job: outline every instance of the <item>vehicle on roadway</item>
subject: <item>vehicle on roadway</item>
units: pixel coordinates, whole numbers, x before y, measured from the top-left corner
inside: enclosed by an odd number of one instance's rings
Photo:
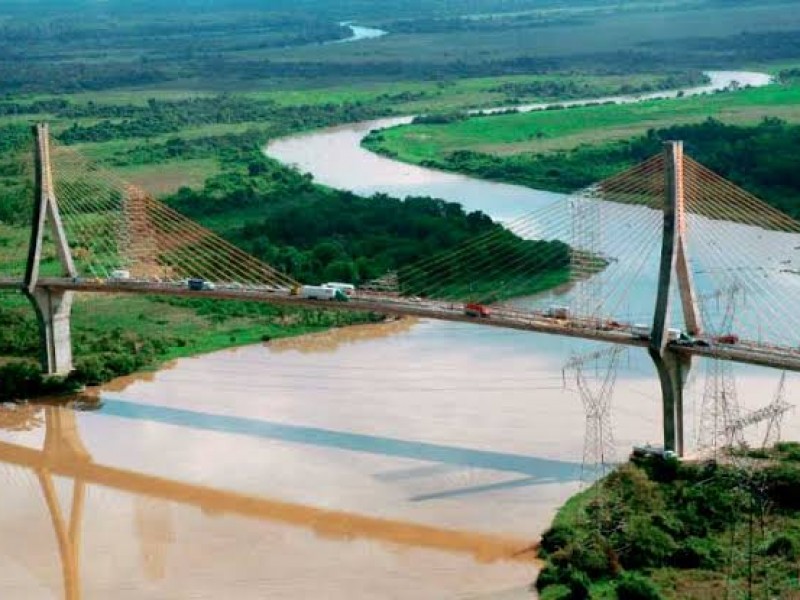
[[[213,283],[205,280],[201,278],[191,278],[187,280],[187,285],[188,289],[196,291],[210,291],[215,289],[216,287]]]
[[[464,307],[464,314],[471,317],[488,318],[490,317],[491,311],[485,306],[481,304],[477,303],[467,303]]]
[[[634,458],[644,459],[648,458],[677,459],[678,457],[677,453],[670,450],[666,450],[660,446],[654,446],[648,443],[648,444],[633,447],[632,454]]]
[[[679,346],[690,347],[709,347],[710,345],[708,341],[704,338],[700,337],[694,337],[682,331],[679,338],[675,344]]]
[[[725,335],[720,335],[713,338],[712,339],[713,342],[719,344],[733,345],[738,344],[740,340],[738,335],[734,334],[723,334]]]
[[[125,269],[115,269],[111,271],[109,278],[110,280],[119,281],[128,280],[131,278],[130,271]]]
[[[570,310],[568,306],[549,306],[545,311],[544,316],[548,318],[552,318],[562,320],[568,319],[570,316]]]
[[[332,288],[340,290],[349,296],[353,294],[356,289],[355,285],[347,283],[337,282],[330,282],[322,284],[322,287]]]
[[[347,301],[348,297],[343,291],[337,288],[321,286],[302,285],[297,287],[292,290],[293,295],[297,295],[301,298],[315,300]]]
[[[634,324],[631,328],[631,334],[635,339],[646,340],[651,340],[652,326],[647,324],[640,324]],[[666,331],[666,338],[668,342],[679,342],[685,334],[680,329],[674,328],[668,328]]]

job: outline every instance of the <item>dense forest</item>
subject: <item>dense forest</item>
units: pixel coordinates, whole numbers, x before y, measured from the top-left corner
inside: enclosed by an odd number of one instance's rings
[[[753,451],[718,462],[697,463],[651,457],[634,458],[564,506],[541,541],[540,554],[546,561],[536,583],[543,600],[579,600],[587,598],[634,600],[733,598],[789,598],[798,592],[797,561],[800,556],[800,444],[787,442],[777,444],[774,449]]]

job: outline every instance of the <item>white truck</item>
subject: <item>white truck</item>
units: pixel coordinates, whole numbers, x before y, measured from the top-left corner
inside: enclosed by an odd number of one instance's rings
[[[130,280],[131,278],[130,271],[126,269],[115,269],[110,272],[109,280],[117,281]]]
[[[651,336],[652,326],[645,324],[634,324],[631,328],[631,334],[634,338],[644,340],[649,340]],[[667,328],[666,333],[667,341],[672,342],[676,342],[681,339],[682,331],[676,328]]]
[[[297,295],[304,299],[325,300],[330,300],[347,301],[347,296],[343,291],[337,288],[322,286],[303,285],[299,289]]]
[[[350,297],[355,291],[355,285],[347,283],[337,282],[329,282],[323,284],[322,287],[332,288],[340,290]]]

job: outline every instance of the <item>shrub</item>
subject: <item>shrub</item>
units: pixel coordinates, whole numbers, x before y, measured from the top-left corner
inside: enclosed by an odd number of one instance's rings
[[[575,533],[573,528],[563,525],[555,525],[543,533],[540,544],[540,548],[545,552],[549,554],[557,551],[567,546],[574,539]]]
[[[51,377],[45,378],[41,373],[39,365],[31,362],[13,362],[0,367],[0,401],[8,401],[23,400],[43,395],[73,392],[80,386],[72,377],[67,378]]]
[[[652,524],[648,517],[633,517],[624,532],[625,550],[619,554],[622,564],[625,568],[637,568],[662,565],[677,551],[677,545],[670,535]]]
[[[608,575],[613,575],[607,554],[599,543],[589,539],[578,542],[574,542],[555,552],[549,558],[555,566],[565,570],[574,569],[585,573],[593,579],[598,579]]]
[[[662,595],[651,581],[640,575],[635,573],[625,573],[615,588],[617,600],[662,600]]]
[[[584,600],[590,597],[589,596],[591,583],[587,575],[580,571],[574,570],[569,572],[569,579],[567,583],[570,593],[568,597],[571,600]]]
[[[12,400],[25,399],[40,393],[43,385],[43,379],[39,367],[33,363],[23,362],[13,362],[0,367],[0,400]]]
[[[788,464],[782,464],[765,470],[767,488],[770,499],[776,503],[780,508],[790,508],[795,509],[800,508],[800,469]]]
[[[98,385],[110,379],[111,375],[104,362],[98,355],[90,355],[76,359],[75,364],[75,370],[73,374],[76,379],[88,385]]]
[[[673,556],[671,562],[675,567],[690,569],[699,568],[712,570],[720,565],[722,558],[722,554],[720,548],[712,541],[706,538],[690,537],[683,542]]]
[[[765,554],[771,556],[779,556],[791,560],[795,560],[798,555],[798,550],[796,541],[791,537],[785,534],[779,534],[768,543],[764,551]]]
[[[567,582],[568,578],[566,571],[552,564],[546,564],[539,573],[535,583],[535,586],[538,591],[542,591],[545,588]]]

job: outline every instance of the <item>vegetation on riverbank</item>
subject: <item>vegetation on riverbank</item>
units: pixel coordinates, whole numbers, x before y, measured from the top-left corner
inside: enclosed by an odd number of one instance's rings
[[[130,296],[78,295],[73,308],[73,348],[76,370],[66,379],[42,379],[38,363],[39,333],[32,307],[21,294],[0,293],[0,355],[8,361],[0,367],[0,401],[18,399],[70,390],[83,384],[96,385],[122,375],[153,368],[172,359],[199,354],[234,346],[257,343],[349,325],[382,321],[381,315],[279,307],[261,303]]]
[[[536,582],[542,600],[591,599],[648,600],[703,600],[729,598],[788,598],[800,592],[797,570],[800,545],[800,444],[786,442],[768,451],[754,451],[724,463],[680,463],[674,459],[634,459],[565,504],[542,539],[539,556],[546,562]]]
[[[794,167],[799,159],[797,142],[800,132],[800,115],[795,104],[800,98],[800,88],[788,69],[783,75],[784,85],[680,100],[664,100],[624,106],[609,105],[532,113],[479,117],[444,125],[411,125],[375,132],[364,140],[367,148],[407,161],[482,177],[556,191],[573,191],[628,168],[659,152],[663,140],[682,139],[690,156],[793,216],[800,216],[800,184]],[[782,115],[790,122],[769,115]]]

